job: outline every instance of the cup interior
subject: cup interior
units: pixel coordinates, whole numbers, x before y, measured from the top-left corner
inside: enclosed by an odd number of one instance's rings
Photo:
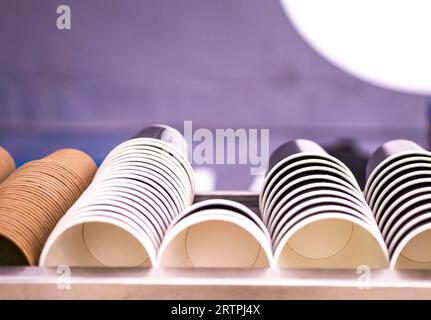
[[[431,269],[431,256],[429,248],[429,244],[431,243],[431,223],[428,221],[413,229],[407,236],[403,238],[401,242],[396,249],[392,257],[391,263],[391,267],[399,269]]]
[[[159,253],[159,266],[166,267],[189,268],[191,267],[200,268],[257,268],[270,266],[270,251],[269,241],[264,235],[262,231],[251,221],[235,213],[227,214],[221,214],[220,210],[218,214],[205,215],[201,213],[190,216],[184,219],[168,231]],[[267,241],[267,247],[265,251],[261,245]]]
[[[371,227],[377,230],[377,225],[365,217],[363,213],[359,209],[338,201],[327,201],[321,199],[317,200],[311,200],[293,208],[290,212],[286,213],[278,223],[271,229],[271,236],[273,241],[273,245],[277,246],[284,235],[297,224],[308,217],[313,216],[319,216],[327,211],[359,219]]]
[[[87,219],[90,222],[78,222],[67,227],[61,232],[54,234],[55,239],[49,244],[49,248],[43,256],[40,265],[49,266],[67,265],[72,266],[95,266],[118,267],[134,267],[139,266],[148,267],[152,265],[151,257],[145,247],[145,243],[136,236],[136,232],[124,224],[122,225],[117,221],[106,219],[100,221]]]
[[[372,268],[384,268],[388,262],[387,252],[383,242],[379,240],[377,231],[372,230],[361,220],[341,214],[329,213],[308,217],[296,225],[284,236],[275,249],[275,259],[277,267],[286,268],[335,268],[339,269],[346,268],[356,268],[361,265],[366,265]]]

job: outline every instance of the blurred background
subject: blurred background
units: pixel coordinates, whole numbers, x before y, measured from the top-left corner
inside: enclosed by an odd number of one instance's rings
[[[61,1],[1,0],[0,5],[0,144],[9,150],[19,163],[42,157],[58,148],[73,147],[87,151],[99,164],[114,146],[133,135],[141,128],[152,123],[166,123],[183,131],[183,121],[192,120],[194,128],[270,128],[271,151],[287,139],[308,138],[320,143],[349,164],[360,179],[367,155],[385,141],[396,138],[410,139],[428,147],[429,100],[426,96],[402,93],[378,87],[358,79],[337,68],[317,53],[298,35],[277,0],[94,0],[90,1],[74,0]],[[252,181],[247,165],[214,165],[218,189],[247,189]],[[61,4],[69,5],[72,12],[72,30],[61,31],[56,28],[56,7]]]

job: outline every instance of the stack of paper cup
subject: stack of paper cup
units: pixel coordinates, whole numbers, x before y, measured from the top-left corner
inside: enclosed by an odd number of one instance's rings
[[[305,140],[294,140],[279,147],[270,157],[270,167],[263,184],[260,196],[260,208],[263,220],[267,226],[272,239],[275,264],[280,267],[303,268],[355,268],[361,265],[378,268],[383,267],[388,263],[388,254],[375,220],[351,171],[341,162],[328,154],[316,143]]]
[[[159,252],[159,265],[163,267],[172,267],[229,268],[258,268],[272,266],[272,256],[270,238],[266,228],[258,215],[245,206],[236,202],[222,199],[213,199],[199,202],[182,212],[172,223],[165,237]]]
[[[11,155],[4,148],[0,147],[0,183],[6,179],[9,174],[13,172],[15,169],[15,163]]]
[[[153,266],[156,262],[156,253],[171,222],[179,213],[192,204],[194,195],[194,180],[191,166],[186,157],[185,148],[186,143],[184,137],[174,129],[159,124],[142,130],[138,136],[121,144],[111,151],[102,164],[90,186],[58,224],[47,241],[41,255],[40,265],[53,266],[64,264],[71,266]]]
[[[42,159],[29,162],[12,173],[0,186],[0,264],[6,265],[21,264],[25,263],[33,265],[37,264],[43,245],[56,224],[64,214],[79,197],[89,184],[94,175],[96,167],[92,159],[81,151],[70,149],[62,149]]]
[[[403,140],[395,140],[383,144],[370,158],[367,168],[367,181],[365,189],[365,196],[374,214],[388,248],[391,259],[389,264],[393,268],[408,268],[431,269],[431,153],[411,141]]]

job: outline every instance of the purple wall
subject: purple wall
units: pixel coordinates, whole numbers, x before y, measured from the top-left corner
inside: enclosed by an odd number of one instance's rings
[[[0,5],[0,140],[20,161],[41,156],[57,147],[70,146],[82,148],[99,160],[116,144],[146,124],[154,122],[171,124],[181,129],[184,120],[193,120],[195,127],[223,128],[228,127],[270,128],[272,149],[287,138],[306,137],[327,143],[344,136],[357,138],[368,151],[389,138],[406,137],[424,144],[426,123],[425,97],[397,93],[369,85],[337,69],[308,47],[295,32],[276,1],[262,0],[128,0],[57,1],[1,0]],[[245,188],[249,181],[247,167],[216,167],[222,180],[219,186],[226,188]],[[56,30],[56,6],[67,3],[72,9],[72,31]]]

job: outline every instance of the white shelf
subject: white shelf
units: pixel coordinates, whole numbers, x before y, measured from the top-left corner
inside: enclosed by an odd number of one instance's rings
[[[412,271],[378,270],[372,271],[368,289],[358,286],[364,282],[358,281],[358,275],[355,270],[281,270],[277,269],[239,270],[232,269],[216,270],[141,269],[137,268],[108,269],[104,268],[76,268],[71,270],[69,291],[58,289],[57,284],[62,279],[55,269],[32,267],[2,267],[0,271],[0,299],[7,299],[431,299],[431,271]]]

